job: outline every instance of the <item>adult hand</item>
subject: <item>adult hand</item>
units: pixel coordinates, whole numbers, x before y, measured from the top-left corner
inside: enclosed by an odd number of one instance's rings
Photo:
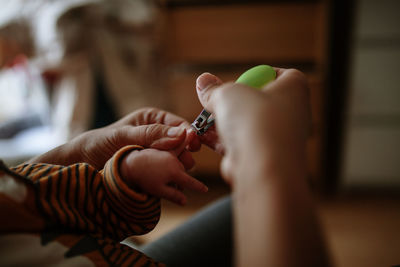
[[[202,140],[218,150],[224,150],[221,172],[226,181],[233,185],[233,218],[235,233],[235,266],[330,266],[329,259],[313,204],[307,181],[305,149],[310,127],[309,97],[307,83],[303,74],[295,70],[276,69],[278,78],[266,86],[261,92],[240,84],[220,84],[219,79],[210,74],[204,74],[199,77],[197,83],[197,92],[202,105],[209,111],[213,112],[216,120],[216,130],[208,135],[220,138],[214,140],[204,136]]]
[[[239,160],[238,156],[254,160],[253,155],[246,155],[247,151],[252,148],[249,153],[262,152],[265,157],[276,162],[289,160],[288,155],[292,156],[296,160],[303,155],[307,138],[309,134],[310,124],[309,99],[307,83],[304,75],[296,70],[277,69],[277,79],[264,87],[261,92],[244,85],[231,83],[223,84],[219,78],[209,73],[202,74],[197,80],[197,93],[202,106],[216,116],[216,127],[211,128],[199,139],[204,143],[220,153],[225,154],[222,163],[222,174],[229,183],[234,176],[232,170],[243,164],[247,164],[247,161]]]
[[[194,132],[190,130],[190,124],[182,118],[168,112],[154,108],[143,108],[126,116],[120,120],[108,126],[83,133],[69,142],[31,160],[28,162],[33,163],[39,162],[66,165],[81,162],[86,162],[98,169],[102,169],[106,161],[117,151],[124,146],[133,144],[140,145],[146,148],[153,148],[161,150],[169,150],[180,149],[190,143],[193,151],[200,149],[200,144]],[[179,157],[186,169],[193,168],[194,162],[190,154],[185,148]]]

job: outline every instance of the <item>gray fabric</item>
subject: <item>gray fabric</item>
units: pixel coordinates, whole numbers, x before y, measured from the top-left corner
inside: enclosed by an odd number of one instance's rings
[[[182,225],[159,239],[154,241],[139,248],[142,252],[156,260],[164,263],[168,266],[172,267],[221,266],[219,267],[232,266],[232,223],[231,196],[222,199],[210,205],[195,215]]]

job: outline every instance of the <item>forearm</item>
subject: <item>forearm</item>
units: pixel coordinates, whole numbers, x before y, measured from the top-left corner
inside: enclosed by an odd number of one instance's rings
[[[284,152],[272,155],[270,151],[263,151],[262,146],[253,146],[252,151],[243,152],[242,164],[238,164],[235,170],[234,185],[235,192],[234,205],[234,215],[237,256],[236,261],[239,266],[329,266],[328,259],[319,227],[310,193],[307,185],[304,158],[301,153],[297,155]],[[253,153],[252,157],[245,156],[249,152]]]

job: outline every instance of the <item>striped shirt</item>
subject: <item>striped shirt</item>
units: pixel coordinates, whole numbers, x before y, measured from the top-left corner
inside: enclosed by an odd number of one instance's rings
[[[141,149],[137,146],[127,146],[118,151],[105,165],[103,170],[99,171],[87,164],[82,163],[66,166],[43,164],[23,164],[10,169],[0,163],[0,266],[12,265],[17,266],[24,265],[29,266],[33,265],[46,266],[50,265],[107,266],[165,266],[154,261],[140,252],[120,243],[125,238],[134,235],[140,235],[150,232],[156,225],[160,216],[160,200],[145,193],[136,191],[128,186],[121,177],[119,173],[119,164],[123,156],[134,149]]]

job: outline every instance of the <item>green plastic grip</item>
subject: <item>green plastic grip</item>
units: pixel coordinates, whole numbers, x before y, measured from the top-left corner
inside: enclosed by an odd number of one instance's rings
[[[238,83],[246,85],[260,90],[267,84],[272,81],[276,78],[276,73],[274,69],[270,66],[268,65],[259,65],[248,70],[241,75],[236,81],[236,83]]]

